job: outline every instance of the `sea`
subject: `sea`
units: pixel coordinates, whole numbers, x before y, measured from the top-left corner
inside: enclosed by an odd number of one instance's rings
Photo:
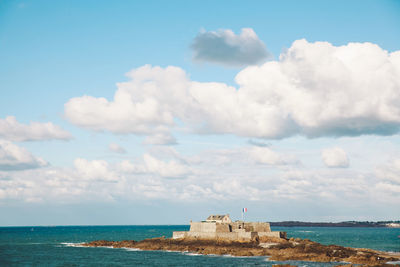
[[[141,240],[160,236],[171,237],[173,231],[189,231],[189,225],[154,225],[138,226],[133,226],[70,226],[0,227],[0,266],[145,266],[271,266],[275,264],[290,264],[300,266],[335,266],[344,263],[318,263],[299,261],[292,261],[278,262],[269,260],[268,257],[241,257],[210,255],[200,255],[183,252],[151,251],[143,251],[132,249],[125,249],[81,247],[79,243],[97,240]],[[272,227],[272,231],[287,231],[288,237],[305,238],[325,244],[335,244],[349,247],[368,248],[385,251],[400,252],[400,228],[357,228],[335,227]]]

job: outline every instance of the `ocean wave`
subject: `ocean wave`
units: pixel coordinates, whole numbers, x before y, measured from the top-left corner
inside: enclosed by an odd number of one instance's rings
[[[209,254],[205,254],[197,253],[186,251],[182,251],[181,253],[185,255],[192,256],[202,256],[217,257],[221,257],[225,255]]]
[[[223,255],[219,255],[223,257],[238,258],[266,258],[266,256],[237,256],[229,254],[225,254]]]
[[[84,243],[76,243],[66,242],[62,242],[61,244],[68,247],[84,247],[82,244]]]
[[[137,248],[124,248],[126,247],[122,248],[123,249],[129,251],[141,251],[141,249]]]
[[[189,252],[183,252],[184,255],[193,256],[202,256],[202,254]]]
[[[386,264],[396,265],[400,264],[400,261],[389,261],[391,262],[386,262]]]
[[[60,243],[64,246],[71,247],[89,247],[87,246],[83,246],[84,243],[77,243],[65,242]],[[109,246],[101,246],[101,248],[113,248],[115,247]]]
[[[311,231],[301,230],[302,231],[298,231],[296,232],[308,233],[312,233],[315,231]]]
[[[222,257],[239,258],[265,258],[265,256],[236,256],[229,254],[225,254],[221,255],[217,254],[204,254],[192,252],[186,251],[182,251],[181,253],[185,255],[192,256],[201,256],[218,257]],[[165,250],[165,252],[176,252],[178,251],[173,251]]]

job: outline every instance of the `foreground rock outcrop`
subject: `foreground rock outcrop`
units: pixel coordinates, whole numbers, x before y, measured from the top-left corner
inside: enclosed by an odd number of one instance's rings
[[[400,254],[391,254],[384,252],[367,249],[363,249],[351,248],[334,245],[325,245],[305,239],[263,238],[265,239],[249,242],[239,242],[219,240],[185,239],[169,239],[162,237],[160,238],[147,239],[140,241],[129,240],[121,241],[112,241],[100,240],[82,244],[83,246],[92,247],[134,248],[144,250],[164,250],[196,253],[205,255],[209,254],[241,256],[269,256],[271,260],[281,261],[294,260],[320,262],[347,262],[353,264],[361,264],[367,266],[394,266],[392,265],[386,265],[387,262],[400,260]]]

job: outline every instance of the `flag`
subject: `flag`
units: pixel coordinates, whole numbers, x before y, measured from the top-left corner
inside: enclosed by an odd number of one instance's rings
[[[247,212],[247,208],[243,208],[242,212],[244,213]]]

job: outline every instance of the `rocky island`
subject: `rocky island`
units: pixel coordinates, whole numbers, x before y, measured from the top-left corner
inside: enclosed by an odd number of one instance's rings
[[[361,264],[367,266],[394,266],[387,264],[389,262],[400,261],[400,254],[393,254],[369,249],[351,248],[334,245],[325,245],[306,239],[292,238],[288,239],[285,232],[273,232],[270,230],[269,223],[249,222],[238,221],[234,222],[230,220],[229,215],[210,215],[206,221],[198,222],[191,222],[190,231],[186,232],[174,232],[172,238],[161,237],[139,241],[130,240],[120,241],[112,241],[100,240],[82,244],[83,246],[94,247],[133,248],[143,250],[164,250],[182,252],[188,252],[206,255],[212,254],[217,255],[248,256],[268,256],[271,260],[278,261],[297,260],[302,261],[325,262],[345,262],[349,264]]]

